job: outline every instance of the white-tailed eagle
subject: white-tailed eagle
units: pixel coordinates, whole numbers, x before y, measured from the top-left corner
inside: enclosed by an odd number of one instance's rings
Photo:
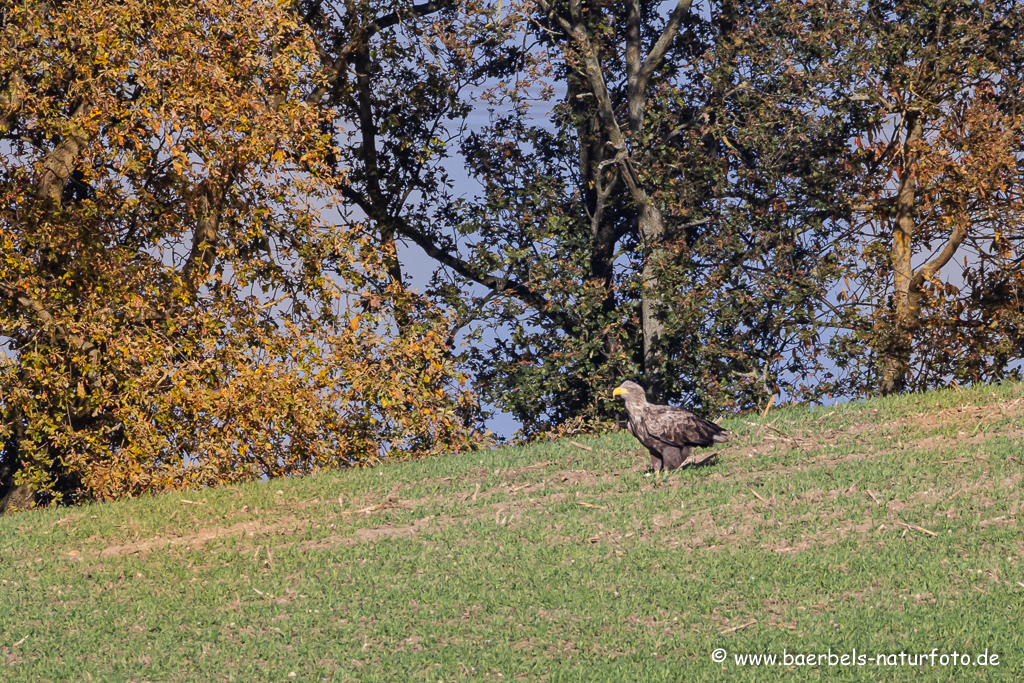
[[[628,416],[628,429],[650,453],[654,471],[672,470],[688,466],[692,447],[706,447],[716,443],[728,442],[730,433],[721,427],[679,407],[651,404],[647,402],[644,389],[634,382],[626,381],[613,391],[613,396],[623,396]]]

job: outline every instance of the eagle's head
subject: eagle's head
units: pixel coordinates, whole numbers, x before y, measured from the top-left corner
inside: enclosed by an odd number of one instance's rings
[[[623,396],[627,406],[627,408],[631,406],[639,406],[647,402],[644,389],[639,385],[631,381],[625,381],[613,391],[613,396]]]

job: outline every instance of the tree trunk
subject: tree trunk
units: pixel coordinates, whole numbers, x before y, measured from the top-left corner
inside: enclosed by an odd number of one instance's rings
[[[35,501],[35,493],[27,484],[15,485],[15,475],[20,468],[19,447],[25,438],[23,413],[19,407],[15,405],[8,416],[13,425],[10,443],[2,445],[4,458],[0,465],[0,514],[32,508]]]
[[[401,264],[398,258],[395,228],[390,218],[392,208],[381,187],[377,145],[377,125],[374,117],[370,70],[373,66],[370,54],[369,33],[363,26],[358,29],[361,41],[353,56],[353,63],[357,81],[358,99],[359,129],[361,137],[361,153],[363,158],[367,195],[374,206],[374,214],[368,217],[377,222],[386,270],[392,283],[401,285],[403,280]]]
[[[664,237],[664,225],[662,213],[642,185],[636,168],[643,163],[643,130],[648,84],[682,26],[683,19],[692,4],[692,0],[678,0],[662,32],[645,56],[642,44],[642,14],[640,0],[628,0],[625,54],[626,59],[628,136],[620,127],[607,85],[596,45],[592,42],[584,17],[582,3],[575,1],[569,3],[569,17],[558,14],[549,0],[539,0],[539,6],[561,26],[568,41],[566,48],[567,62],[582,61],[581,75],[587,80],[597,108],[597,117],[605,137],[616,154],[615,160],[638,214],[638,227],[644,251],[641,289],[642,329],[644,353],[644,383],[649,397],[657,401],[663,394],[662,362],[657,353],[658,342],[664,332],[664,325],[659,317],[660,287],[655,267]]]
[[[915,226],[914,211],[916,196],[916,180],[915,169],[918,153],[916,146],[923,138],[924,119],[920,112],[908,112],[905,124],[907,132],[902,155],[891,258],[894,276],[895,319],[892,328],[879,350],[880,382],[879,389],[882,396],[902,392],[906,389],[913,346],[913,331],[920,325],[920,282],[913,269],[912,262]]]
[[[915,331],[921,327],[921,310],[922,288],[925,282],[937,273],[953,256],[967,234],[966,225],[956,224],[942,251],[932,260],[915,271],[912,263],[915,231],[917,226],[914,214],[918,190],[916,173],[924,138],[926,116],[920,109],[912,108],[904,114],[903,127],[906,132],[899,156],[899,179],[891,260],[893,269],[894,317],[892,327],[878,347],[880,377],[879,390],[882,395],[904,392],[908,388]],[[926,89],[914,94],[914,101],[924,103],[936,93],[927,93],[930,81],[939,82],[935,69],[940,40],[946,28],[947,15],[944,11],[938,18],[928,50],[918,69],[920,83]]]
[[[615,222],[608,219],[609,201],[621,178],[617,169],[604,168],[606,144],[598,118],[580,96],[583,91],[584,82],[569,78],[566,101],[574,110],[580,122],[575,126],[579,152],[578,165],[581,181],[580,185],[589,221],[591,248],[589,262],[588,282],[603,292],[601,311],[607,317],[615,310],[617,304],[614,282],[615,247],[618,237]],[[609,328],[604,334],[601,355],[603,362],[611,362],[621,351],[617,333]]]
[[[662,250],[661,243],[664,236],[664,225],[661,211],[649,197],[646,203],[642,205],[639,218],[639,229],[644,249],[644,263],[641,275],[641,308],[643,339],[643,360],[645,381],[647,393],[652,402],[660,403],[664,395],[663,366],[660,360],[657,350],[659,342],[664,333],[664,324],[660,316],[661,303],[660,286],[655,267]]]

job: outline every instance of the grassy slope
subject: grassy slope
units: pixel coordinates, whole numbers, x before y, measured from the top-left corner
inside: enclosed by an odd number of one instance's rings
[[[714,466],[673,473],[665,483],[646,477],[632,437],[622,434],[582,440],[593,452],[562,442],[212,491],[0,518],[0,677],[4,680],[607,680],[911,680],[1018,678],[1024,673],[1024,544],[1020,532],[1024,438],[1024,386],[1012,385],[878,400],[810,411],[796,408],[776,411],[767,418],[776,430],[730,420],[735,437]],[[777,667],[772,671],[735,665],[731,653],[825,652],[830,646],[835,653],[996,652],[999,667]],[[720,646],[731,652],[726,664],[712,664],[709,653]]]

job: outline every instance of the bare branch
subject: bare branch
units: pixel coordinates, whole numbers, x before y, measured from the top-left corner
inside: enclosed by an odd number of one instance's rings
[[[53,207],[60,205],[64,188],[88,142],[88,134],[77,124],[77,120],[84,115],[88,107],[84,102],[79,104],[71,115],[68,133],[45,157],[42,164],[43,169],[36,188],[38,196]]]
[[[209,185],[201,189],[196,200],[196,213],[197,223],[193,235],[190,253],[181,271],[183,278],[192,290],[196,291],[204,284],[216,257],[216,243],[223,199],[225,194],[223,188],[213,189]]]
[[[92,368],[87,374],[91,388],[98,389],[101,385],[101,377],[97,369],[99,361],[99,349],[93,342],[60,326],[42,302],[34,298],[20,294],[10,287],[0,283],[0,287],[8,297],[26,309],[31,310],[44,326],[49,327],[66,340],[75,348],[88,356]]]
[[[439,246],[432,238],[413,226],[402,216],[379,217],[373,204],[367,201],[363,195],[348,185],[343,185],[340,190],[346,198],[354,202],[374,220],[381,222],[381,219],[391,224],[397,232],[417,245],[432,258],[466,278],[491,289],[513,296],[534,308],[542,314],[546,314],[548,302],[545,298],[527,286],[512,279],[481,273],[468,262],[454,255],[450,251]]]
[[[360,29],[338,52],[329,68],[330,73],[326,83],[315,90],[307,98],[308,103],[317,103],[323,96],[338,80],[345,69],[349,58],[361,47],[368,44],[370,38],[384,30],[400,23],[403,19],[419,17],[428,15],[456,6],[455,0],[431,0],[418,5],[414,5],[407,10],[397,10],[376,19]],[[321,52],[321,60],[325,60],[326,54]]]
[[[671,44],[681,27],[683,18],[692,5],[692,0],[678,0],[677,4],[670,15],[668,22],[655,44],[645,59],[639,70],[638,76],[641,91],[645,90],[647,81],[664,58]]]
[[[10,77],[7,85],[0,93],[0,133],[5,133],[11,127],[11,122],[15,115],[21,108],[23,104],[23,91],[25,87],[24,79],[19,74],[15,73]]]
[[[912,284],[913,288],[919,288],[923,283],[934,275],[944,266],[950,261],[963,241],[967,234],[967,230],[962,224],[958,224],[954,229],[949,239],[941,252],[931,261],[920,268],[914,276]]]

